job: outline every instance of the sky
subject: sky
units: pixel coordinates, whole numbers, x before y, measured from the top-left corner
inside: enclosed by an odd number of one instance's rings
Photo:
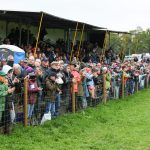
[[[0,0],[1,4],[0,6],[0,10],[31,11],[43,11],[48,13],[54,15],[64,18],[73,20],[87,23],[101,27],[103,27],[107,28],[111,30],[120,31],[127,31],[136,29],[139,26],[143,28],[144,30],[148,28],[150,28],[150,0]]]

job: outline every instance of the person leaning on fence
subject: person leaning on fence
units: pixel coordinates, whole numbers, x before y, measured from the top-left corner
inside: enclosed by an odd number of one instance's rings
[[[44,115],[44,109],[42,109],[43,107],[41,106],[43,106],[45,91],[45,83],[44,85],[45,81],[44,74],[42,68],[40,67],[36,67],[35,71],[38,87],[41,87],[39,88],[44,89],[39,91],[38,90],[37,104],[37,112],[42,115],[43,113]]]
[[[6,74],[4,72],[0,71],[0,126],[2,130],[3,133],[9,133],[9,125],[7,125],[11,122],[8,121],[8,117],[11,117],[6,115],[8,115],[7,112],[8,114],[7,105],[6,96],[14,92],[14,88],[9,88],[8,85],[8,80],[6,78]]]
[[[11,67],[8,65],[4,65],[2,70],[6,75],[6,77],[8,81],[8,87],[14,89],[13,93],[9,94],[10,95],[6,97],[7,103],[6,102],[7,106],[6,104],[7,110],[7,114],[8,114],[7,116],[10,116],[10,120],[9,117],[6,118],[8,119],[6,120],[11,121],[11,123],[14,123],[15,119],[15,112],[14,105],[15,97],[14,93],[16,88],[15,87],[15,78],[14,80],[12,79],[13,71],[12,67]]]
[[[86,73],[85,68],[81,70],[80,69],[81,78],[83,90],[83,94],[82,103],[82,107],[85,109],[87,106],[87,98],[89,98],[90,94],[89,96],[89,92],[87,86],[86,77]]]
[[[50,73],[47,77],[45,83],[46,81],[45,85],[46,83],[46,93],[45,97],[46,103],[46,108],[45,112],[48,113],[49,111],[51,112],[51,116],[54,117],[56,112],[55,107],[56,98],[58,90],[60,93],[60,91],[56,82],[56,74],[54,73]]]
[[[51,64],[51,68],[47,70],[46,75],[46,76],[52,73],[56,74],[56,80],[55,80],[59,87],[59,89],[61,89],[63,82],[64,84],[63,77],[64,76],[62,71],[60,70],[60,66],[59,61],[53,61]],[[59,115],[59,111],[61,100],[60,92],[57,92],[56,96],[55,107],[55,115]]]
[[[64,98],[66,107],[66,111],[71,111],[71,95],[70,90],[72,82],[72,79],[73,77],[70,70],[70,65],[66,65],[64,68],[63,72],[64,74],[64,84],[62,86],[62,91],[63,89],[62,94]]]
[[[16,82],[15,83],[16,90],[14,91],[17,93],[21,93],[21,91],[22,87],[21,89],[22,85],[21,85],[24,81],[25,76],[26,78],[27,72],[23,69],[25,68],[23,68],[18,64],[14,64],[13,69],[13,80],[14,78]]]
[[[74,89],[71,90],[74,90],[75,94],[76,105],[76,107],[78,102],[78,98],[77,94],[79,89],[78,90],[78,85],[81,81],[81,76],[77,70],[76,65],[77,67],[77,62],[73,61],[72,61],[70,65],[71,73],[73,77],[72,81],[74,85]]]
[[[112,73],[112,84],[111,84],[113,89],[113,93],[114,99],[119,99],[119,92],[121,84],[121,77],[122,79],[120,69],[118,66],[114,66]]]
[[[86,68],[86,80],[89,92],[90,92],[90,95],[93,101],[95,98],[95,87],[93,78],[93,74],[91,68]]]
[[[36,77],[34,72],[30,73],[29,74],[29,78],[28,89],[29,93],[28,104],[28,118],[30,123],[33,116],[34,110],[34,109],[37,99],[37,95],[38,91],[39,91],[43,90],[39,87],[38,88]]]
[[[108,99],[110,95],[111,81],[111,74],[107,67],[103,67],[102,69],[103,75],[106,75],[106,87],[107,97]]]

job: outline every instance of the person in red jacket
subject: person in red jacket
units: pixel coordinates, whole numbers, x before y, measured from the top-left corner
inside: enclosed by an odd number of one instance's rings
[[[34,72],[30,73],[29,74],[29,79],[28,90],[29,94],[28,103],[28,118],[31,119],[34,111],[34,106],[36,102],[37,96],[38,91],[42,90],[39,86],[38,88],[36,77]]]

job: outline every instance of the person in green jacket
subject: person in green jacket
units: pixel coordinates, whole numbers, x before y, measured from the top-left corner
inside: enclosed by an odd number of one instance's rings
[[[13,92],[13,89],[12,88],[8,88],[8,80],[5,78],[6,74],[4,72],[0,71],[0,127],[4,127],[5,126],[4,122],[5,124],[5,118],[4,114],[5,110],[6,106],[5,108],[6,102],[6,97],[8,94]],[[5,131],[4,132],[5,134]]]
[[[8,86],[6,84],[6,79],[5,78],[6,74],[4,72],[0,71],[0,124],[2,124],[2,115],[5,109],[5,97],[8,93]]]

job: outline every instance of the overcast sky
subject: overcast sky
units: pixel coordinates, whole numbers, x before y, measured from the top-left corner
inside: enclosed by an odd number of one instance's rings
[[[150,0],[0,0],[1,3],[0,8],[2,10],[14,10],[35,11],[42,11],[61,17],[78,21],[80,21],[102,27],[105,27],[114,30],[128,31],[134,29],[136,29],[137,26],[141,26],[143,29],[150,28]]]

